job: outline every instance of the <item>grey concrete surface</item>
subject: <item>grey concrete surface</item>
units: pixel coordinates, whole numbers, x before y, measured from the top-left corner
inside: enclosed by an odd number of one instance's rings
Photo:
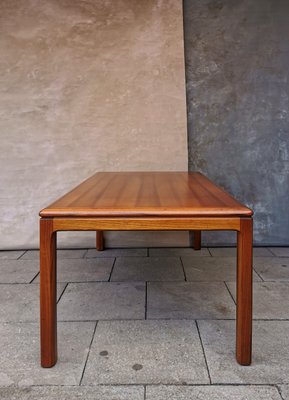
[[[289,187],[289,115],[288,111],[289,95],[289,43],[287,39],[289,35],[288,15],[289,11],[289,1],[263,0],[254,1],[248,0],[227,1],[221,0],[184,0],[185,47],[187,92],[189,155],[189,169],[201,171],[255,211],[254,219],[255,243],[266,245],[289,245],[289,216],[288,209]],[[232,240],[232,235],[220,235],[216,233],[204,233],[204,240],[213,243],[225,243]]]
[[[0,375],[0,386],[9,386],[13,385],[20,386],[45,385],[79,385],[81,380],[83,370],[87,356],[90,342],[94,331],[95,323],[89,322],[69,322],[58,324],[59,352],[58,363],[52,368],[48,368],[44,369],[40,367],[39,350],[39,324],[32,323],[0,324],[1,352]]]
[[[130,249],[122,248],[118,248],[114,249],[106,249],[102,251],[98,251],[94,249],[89,249],[86,254],[85,256],[86,258],[105,257],[118,257],[122,256],[127,257],[131,256],[133,257],[137,256],[142,257],[146,257],[147,255],[147,249],[145,248],[128,248]]]
[[[110,384],[125,384],[126,382],[142,384],[181,384],[185,382],[189,384],[196,383],[209,383],[209,379],[197,329],[194,321],[104,321],[98,323],[89,357],[83,382],[84,385]]]
[[[253,318],[258,319],[289,319],[289,282],[254,282],[253,285]],[[227,285],[234,298],[236,298],[236,287],[233,283],[229,282]]]
[[[13,259],[17,259],[21,257],[24,253],[24,251],[0,251],[0,260],[3,260],[7,259],[9,260]]]
[[[181,23],[173,33],[168,31],[169,24],[158,24],[158,28],[165,27],[162,33],[171,44],[177,44],[177,58],[167,51],[163,40],[161,46],[144,47],[144,52],[149,52],[148,63],[141,57],[141,68],[146,74],[135,75],[136,68],[122,80],[118,75],[127,69],[127,59],[118,54],[113,64],[122,68],[109,68],[109,74],[96,82],[111,88],[102,92],[94,88],[96,71],[103,73],[99,68],[99,58],[94,55],[96,46],[88,47],[97,41],[94,23],[99,26],[99,21],[91,24],[90,14],[100,16],[103,10],[94,11],[95,3],[81,7],[65,3],[56,5],[51,0],[47,0],[36,6],[5,1],[0,4],[3,17],[1,51],[5,56],[2,69],[3,83],[1,108],[2,112],[1,183],[9,188],[1,203],[5,235],[1,235],[1,248],[33,245],[38,247],[37,226],[39,209],[69,189],[97,169],[154,168],[158,165],[165,169],[181,167],[186,168],[186,134],[182,32]],[[288,160],[288,62],[289,58],[288,31],[288,2],[269,0],[238,0],[234,2],[214,0],[192,2],[185,0],[184,7],[189,153],[189,169],[201,170],[223,187],[255,210],[255,239],[257,244],[288,245],[289,216],[287,210],[289,165]],[[123,113],[126,99],[133,95],[138,97],[140,84],[144,78],[143,93],[147,101],[135,102],[131,114]],[[181,13],[180,2],[165,2],[165,11],[175,27]],[[68,240],[71,235],[60,237],[62,244],[94,243],[94,238],[89,234],[79,235],[74,232],[72,241]],[[133,29],[132,21],[141,22],[147,33],[152,34],[149,18],[134,18],[138,10],[134,10],[125,17],[131,22],[122,29]],[[121,122],[125,144],[121,149],[114,139],[115,126],[111,126],[112,115]],[[107,39],[107,34],[113,36],[119,10],[114,9],[109,25],[96,31]],[[232,235],[204,233],[204,240],[211,243],[225,243],[232,240]],[[18,55],[18,45],[23,53],[18,69],[13,71],[5,67]],[[95,104],[100,104],[109,120],[96,118]],[[143,122],[144,104],[150,123],[145,117],[145,129],[135,129],[134,125]],[[80,24],[84,28],[76,34],[76,42],[68,33]],[[66,44],[58,43],[57,31],[69,39]],[[96,157],[92,143],[97,143],[99,148],[107,148]],[[33,47],[29,46],[36,32],[39,42]],[[102,55],[109,64],[109,45]],[[46,67],[53,64],[60,80]],[[144,46],[144,37],[129,35],[130,42],[135,36]],[[161,40],[156,27],[154,44]],[[134,148],[129,157],[122,157],[130,148]],[[60,63],[63,55],[72,62]],[[160,17],[157,12],[149,14],[152,19]],[[18,215],[15,210],[20,213],[20,224],[15,224]],[[121,86],[124,98],[117,97]],[[117,233],[110,241],[116,245]],[[105,103],[103,94],[110,94]],[[136,45],[136,60],[140,61]],[[125,90],[129,87],[133,88],[132,93]],[[153,141],[149,135],[155,131]],[[140,144],[136,146],[135,134]],[[151,109],[156,100],[158,106]],[[147,155],[153,158],[148,163]]]
[[[33,322],[39,320],[39,295],[40,291],[39,284],[4,284],[0,286],[0,322]],[[57,298],[59,299],[65,287],[65,283],[57,283]]]
[[[145,258],[135,257],[119,257],[117,259],[112,272],[111,281],[184,281],[185,278],[183,268],[179,257],[149,257]]]
[[[67,400],[138,400],[144,400],[144,388],[140,386],[110,386],[108,387],[102,386],[91,388],[87,387],[69,386],[64,387],[60,386],[56,387],[50,386],[44,387],[34,387],[18,388],[14,387],[0,388],[0,399],[3,400]]]
[[[236,247],[216,247],[214,248],[210,247],[209,250],[212,256],[219,257],[227,257],[231,256],[232,257],[236,257],[237,253],[237,251]],[[273,255],[268,248],[262,247],[254,247],[253,252],[253,256],[256,257],[272,257]]]
[[[235,321],[199,321],[198,323],[210,374],[212,383],[251,384],[268,384],[289,383],[289,349],[288,345],[289,335],[289,321],[255,321],[253,328],[253,356],[252,365],[248,367],[241,366],[235,362]]]
[[[145,315],[145,284],[141,282],[130,283],[106,282],[100,282],[98,283],[73,283],[69,284],[59,302],[58,309],[58,316],[59,320],[69,321],[74,320],[87,320],[110,319],[144,319]]]
[[[280,258],[279,257],[265,258],[260,257],[254,259],[254,268],[264,281],[289,281],[289,258],[284,257]]]
[[[57,252],[57,258],[60,259],[74,259],[83,258],[84,256],[87,251],[86,249],[58,249]],[[21,258],[21,259],[30,260],[35,260],[33,259],[39,260],[39,251],[35,250],[30,250],[25,252],[25,253]]]
[[[105,258],[99,259],[93,258],[95,259],[61,259],[57,261],[57,278],[59,282],[80,282],[103,281],[108,281],[111,273],[112,267],[114,262],[114,258]],[[39,277],[38,275],[34,282],[39,282]]]
[[[107,279],[115,257],[99,258],[60,258],[58,262],[58,280],[87,279],[86,283],[73,283],[67,286],[58,304],[58,363],[52,369],[41,369],[39,361],[39,285],[36,278],[31,284],[23,282],[38,270],[38,260],[0,260],[0,275],[4,281],[9,276],[10,284],[0,284],[0,360],[0,400],[73,399],[86,398],[100,400],[176,400],[214,399],[258,400],[263,399],[282,400],[277,391],[282,392],[283,400],[288,398],[289,354],[288,282],[285,274],[288,257],[255,257],[254,264],[262,279],[274,280],[266,282],[254,281],[254,316],[263,320],[254,320],[253,362],[250,367],[240,367],[235,360],[235,320],[225,320],[235,318],[235,306],[228,288],[234,294],[235,282],[229,282],[231,267],[235,262],[232,257],[212,256],[181,256],[172,248],[173,259],[183,260],[185,270],[197,268],[203,282],[149,282],[156,277],[156,268],[164,269],[165,255],[147,257],[148,251],[144,248],[144,256],[126,257],[137,271],[139,264],[147,265],[149,259],[153,262],[155,268],[147,268],[144,278],[148,279],[147,290],[145,281],[127,282],[94,282],[95,277]],[[169,271],[177,277],[179,272],[179,263],[173,262]],[[227,279],[227,286],[222,282],[213,282],[220,274]],[[59,282],[59,295],[66,285]]]
[[[270,250],[275,256],[282,257],[289,257],[289,248],[287,247],[271,247]]]
[[[1,272],[0,277],[0,283],[30,283],[36,276],[39,272],[39,260],[28,260],[6,259],[0,259],[0,268]]]
[[[146,400],[250,400],[282,400],[277,388],[269,386],[250,386],[252,387],[244,386],[213,386],[193,386],[187,387],[181,386],[148,386],[146,392]]]
[[[183,247],[189,246],[189,232],[185,231],[108,231],[104,234],[106,246],[109,248],[129,248],[152,247],[166,247],[166,248],[182,246]],[[187,167],[183,170],[187,170]]]
[[[169,0],[164,2],[146,1],[140,6],[138,1],[126,2],[110,0],[102,1],[88,0],[81,2],[74,0],[43,0],[36,3],[2,0],[0,4],[1,26],[0,54],[3,61],[0,66],[0,129],[1,133],[0,176],[0,187],[5,189],[0,202],[1,226],[6,234],[0,235],[0,249],[38,247],[38,214],[41,209],[97,171],[160,170],[187,170],[188,159],[182,0]],[[63,234],[60,239],[60,243],[70,243],[70,235]],[[83,232],[74,236],[84,243],[88,236]]]
[[[149,282],[147,292],[147,319],[202,319],[219,318],[224,319],[231,318],[235,318],[235,305],[224,283],[220,282]]]
[[[236,257],[182,257],[182,261],[184,266],[185,273],[187,281],[236,281]],[[253,279],[259,281],[261,280],[255,272],[253,272]]]
[[[289,385],[279,385],[279,389],[282,396],[282,399],[285,400],[289,400]]]
[[[210,256],[210,254],[207,248],[203,248],[200,250],[196,251],[190,247],[180,247],[178,248],[150,248],[149,251],[149,256],[157,257],[161,257],[166,256],[164,257],[173,256],[186,256],[195,257],[206,256]]]

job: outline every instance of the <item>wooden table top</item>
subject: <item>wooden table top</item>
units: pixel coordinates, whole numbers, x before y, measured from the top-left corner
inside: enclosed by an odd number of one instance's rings
[[[199,172],[98,172],[68,193],[40,212],[40,217],[152,217],[191,217],[206,217],[251,216],[253,211],[241,204]]]

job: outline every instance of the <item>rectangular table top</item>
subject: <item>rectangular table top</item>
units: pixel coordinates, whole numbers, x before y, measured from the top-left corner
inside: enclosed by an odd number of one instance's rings
[[[213,217],[250,216],[254,213],[200,173],[196,172],[99,172],[88,179],[40,212],[40,217],[165,217]]]

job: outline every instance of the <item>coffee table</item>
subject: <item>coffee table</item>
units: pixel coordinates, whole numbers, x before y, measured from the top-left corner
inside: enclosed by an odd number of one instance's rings
[[[241,204],[199,172],[98,172],[52,204],[40,212],[40,283],[41,339],[41,366],[52,367],[57,361],[56,263],[56,231],[97,231],[97,246],[100,250],[103,245],[101,232],[112,230],[120,231],[173,230],[186,230],[195,232],[195,249],[200,248],[201,230],[230,230],[237,231],[237,300],[236,323],[236,358],[239,364],[248,366],[251,362],[252,319],[252,241],[253,211]]]

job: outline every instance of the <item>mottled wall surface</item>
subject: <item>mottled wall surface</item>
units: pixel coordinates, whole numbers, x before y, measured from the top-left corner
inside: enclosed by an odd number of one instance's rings
[[[187,79],[189,147],[189,169],[203,172],[255,211],[255,242],[259,244],[270,244],[289,245],[289,58],[289,2],[285,0],[184,0],[185,26],[186,71]],[[231,235],[207,234],[206,239],[211,242],[224,243],[232,239]]]
[[[97,170],[187,170],[187,139],[182,4],[182,0],[108,0],[104,1],[50,0],[1,0],[0,5],[0,135],[1,139],[0,162],[0,205],[1,223],[0,248],[38,247],[38,211]],[[72,245],[88,246],[87,237],[91,238],[90,245],[95,245],[94,237],[83,233],[73,241],[61,240]]]
[[[181,0],[118,0],[81,2],[74,0],[2,0],[0,4],[0,229],[0,248],[38,247],[37,211],[96,170],[187,169],[183,41]],[[289,101],[289,40],[289,2],[285,0],[184,0],[189,149],[189,169],[200,170],[255,210],[255,242],[261,244],[289,244]],[[62,243],[73,246],[94,245],[94,235],[72,235],[68,241],[64,235]],[[224,243],[231,240],[232,235],[206,234],[205,239],[211,243]],[[110,244],[133,244],[131,237],[114,235],[109,238]],[[168,243],[186,243],[187,236],[169,235]],[[135,240],[141,245],[145,239],[138,233]],[[158,242],[159,237],[151,236],[146,241]]]

